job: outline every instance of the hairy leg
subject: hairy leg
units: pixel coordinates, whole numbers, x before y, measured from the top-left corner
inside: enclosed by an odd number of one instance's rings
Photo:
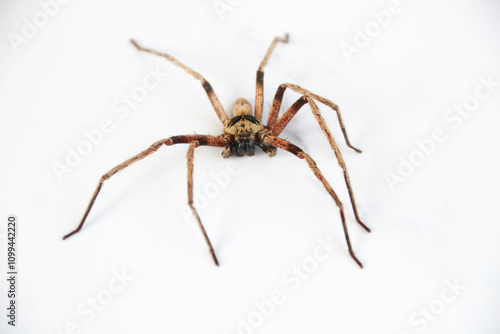
[[[282,102],[283,96],[286,89],[288,88],[294,91],[307,97],[311,98],[324,104],[336,111],[338,120],[346,142],[347,146],[359,153],[362,151],[351,145],[342,119],[339,107],[335,104],[329,100],[302,88],[297,85],[289,83],[285,83],[280,85],[276,93],[271,107],[269,113],[267,125],[268,128],[273,128],[278,120],[278,116]]]
[[[88,215],[97,197],[104,182],[111,177],[128,166],[144,158],[157,151],[163,144],[168,146],[181,143],[189,143],[196,141],[201,145],[220,147],[224,147],[226,145],[226,141],[220,137],[205,135],[185,135],[183,136],[176,136],[161,140],[154,143],[150,147],[115,167],[103,175],[99,181],[97,186],[80,223],[77,228],[63,237],[65,239],[80,231],[85,222]]]
[[[213,259],[216,265],[219,266],[219,264],[212,245],[204,227],[196,210],[193,203],[193,171],[194,163],[193,165],[194,155],[194,149],[200,145],[198,141],[192,141],[189,145],[187,156],[188,178],[187,177],[188,191],[188,204],[192,212],[194,217],[195,217],[204,237],[206,242],[208,246]]]
[[[263,139],[265,143],[288,151],[295,155],[301,159],[305,159],[311,169],[315,175],[329,193],[339,209],[343,228],[345,237],[349,252],[351,256],[358,265],[362,268],[363,266],[361,262],[356,257],[352,247],[347,227],[342,203],[341,202],[336,194],[333,189],[324,177],[317,166],[315,162],[309,155],[304,152],[297,146],[283,139],[273,136],[269,135]]]
[[[193,70],[176,59],[168,54],[159,52],[151,49],[140,47],[134,40],[130,40],[133,45],[139,50],[151,53],[165,58],[177,66],[183,69],[195,78],[201,81],[202,85],[205,90],[212,105],[217,115],[225,126],[229,120],[229,118],[218,98],[211,86],[209,82],[201,75],[197,72]]]
[[[263,92],[263,88],[264,68],[267,64],[268,60],[274,49],[279,42],[288,43],[289,37],[287,33],[284,38],[279,37],[275,37],[267,51],[265,57],[261,62],[257,71],[256,84],[255,112],[255,118],[260,122],[262,121],[263,105],[264,101]]]
[[[313,114],[321,128],[325,134],[334,152],[340,167],[342,168],[345,181],[350,198],[351,203],[356,220],[366,231],[370,232],[370,230],[361,220],[358,213],[353,191],[351,186],[350,179],[345,162],[341,154],[340,150],[331,133],[317,105],[311,97],[304,95],[291,106],[275,123],[273,127],[269,129],[269,133],[273,136],[278,136],[290,121],[300,109],[303,106],[307,103],[309,103]]]

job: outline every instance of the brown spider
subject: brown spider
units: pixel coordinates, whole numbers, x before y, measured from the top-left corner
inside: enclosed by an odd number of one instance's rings
[[[138,49],[163,57],[183,69],[201,82],[216,113],[224,125],[224,131],[220,136],[204,135],[185,135],[175,136],[157,141],[148,148],[112,169],[102,176],[79,225],[76,229],[63,237],[65,239],[80,231],[92,207],[104,181],[126,167],[142,159],[156,151],[163,145],[169,146],[182,143],[189,144],[187,155],[188,177],[188,204],[201,229],[214,261],[218,265],[218,261],[211,243],[193,204],[193,167],[194,149],[200,145],[218,147],[225,147],[221,155],[226,159],[233,153],[240,157],[246,155],[251,156],[255,154],[255,146],[259,147],[271,157],[275,155],[278,148],[288,151],[301,159],[305,159],[309,166],[334,200],[339,209],[344,232],[349,252],[358,265],[362,267],[361,263],[356,257],[352,248],[345,220],[343,206],[337,195],[321,173],[313,159],[298,147],[278,136],[302,106],[308,103],[314,116],[328,139],[344,175],[356,221],[367,231],[371,232],[369,228],[362,223],[358,215],[347,169],[339,149],[332,136],[325,122],[315,101],[319,101],[336,111],[337,115],[347,146],[359,153],[362,152],[350,144],[341,116],[338,106],[330,101],[294,84],[286,83],[280,85],[276,93],[269,112],[267,125],[262,124],[263,102],[263,69],[278,42],[288,43],[288,34],[283,38],[275,37],[257,71],[255,109],[253,114],[251,105],[246,99],[242,98],[237,99],[232,106],[233,118],[229,118],[208,81],[198,73],[167,54],[141,47],[135,41],[131,40],[132,44]],[[302,95],[282,116],[278,117],[284,93],[287,88]]]

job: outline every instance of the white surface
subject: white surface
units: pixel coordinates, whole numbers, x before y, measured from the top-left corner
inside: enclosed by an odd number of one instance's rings
[[[320,1],[234,1],[234,9],[219,16],[212,1],[177,1],[166,5],[158,1],[73,1],[61,6],[45,26],[15,53],[7,34],[22,34],[23,17],[30,19],[42,10],[38,1],[3,1],[0,6],[2,111],[0,115],[1,263],[5,262],[6,216],[18,214],[19,301],[17,328],[7,327],[5,269],[0,280],[0,333],[448,333],[499,333],[500,283],[499,153],[500,89],[499,85],[466,117],[447,113],[454,105],[472,101],[482,77],[500,82],[499,3],[489,1],[403,1],[389,23],[348,61],[341,51],[342,43],[354,44],[356,31],[376,22],[371,12],[388,8],[387,1],[330,1],[327,6]],[[233,163],[239,171],[199,211],[222,265],[215,268],[197,225],[184,218],[180,210],[186,202],[186,145],[167,148],[114,176],[104,186],[82,232],[63,242],[60,238],[77,226],[100,175],[156,141],[175,134],[200,133],[218,134],[223,130],[198,81],[160,58],[137,51],[127,40],[170,53],[208,78],[226,110],[238,96],[253,100],[256,69],[273,37],[290,32],[290,44],[278,45],[265,71],[265,103],[270,105],[276,89],[281,82],[294,82],[339,104],[352,142],[364,151],[361,155],[346,148],[334,113],[321,106],[347,162],[361,217],[374,232],[366,234],[354,220],[340,169],[325,139],[306,106],[282,135],[310,153],[343,200],[354,249],[366,268],[360,270],[348,254],[336,206],[303,161],[284,151],[271,159],[261,152],[254,158],[222,160],[219,149],[199,148],[195,155],[195,186],[202,192],[212,182],[211,173],[219,173]],[[53,170],[54,162],[64,163],[69,149],[75,149],[86,138],[82,132],[97,128],[103,119],[109,119],[113,128],[61,182]],[[165,72],[161,83],[126,116],[112,111],[115,101],[140,86],[149,68]],[[398,172],[401,159],[418,158],[416,141],[428,140],[440,128],[444,138],[411,174],[391,188],[385,174]],[[330,238],[338,247],[302,280],[289,271],[295,265],[314,265],[318,241]],[[89,303],[93,297],[106,304],[92,319]],[[123,286],[115,280],[113,273],[123,271],[134,277]],[[283,104],[289,107],[299,96],[288,91]],[[269,307],[272,292],[281,291],[280,303]],[[256,327],[241,329],[241,320],[262,322]],[[256,304],[268,305],[262,312]]]

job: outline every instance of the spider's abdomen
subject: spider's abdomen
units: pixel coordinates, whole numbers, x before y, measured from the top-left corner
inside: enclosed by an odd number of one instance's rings
[[[260,131],[264,129],[263,125],[252,115],[239,115],[232,118],[226,126],[224,132],[224,133],[230,137],[229,149],[237,156],[241,156],[248,155],[252,156],[255,154],[256,134]]]

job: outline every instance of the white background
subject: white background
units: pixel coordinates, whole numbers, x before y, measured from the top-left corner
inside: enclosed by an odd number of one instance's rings
[[[8,214],[18,215],[18,315],[16,328],[6,325],[6,268],[0,278],[0,333],[412,333],[499,333],[500,283],[499,141],[500,73],[499,3],[495,1],[403,1],[381,27],[374,16],[390,7],[386,1],[308,1],[233,1],[229,11],[218,12],[212,1],[72,1],[49,9],[54,16],[43,22],[44,12],[39,2],[4,0],[0,5],[0,88],[1,94],[0,137],[1,268],[6,264],[6,223]],[[160,139],[179,134],[200,133],[220,134],[223,129],[198,81],[159,57],[137,51],[127,40],[132,37],[145,46],[168,52],[208,78],[227,111],[237,97],[254,98],[255,71],[273,37],[289,32],[290,42],[277,47],[265,71],[265,116],[278,84],[291,81],[339,104],[352,143],[364,151],[360,155],[345,146],[334,112],[322,105],[321,109],[338,142],[348,166],[361,217],[373,232],[367,234],[354,221],[341,171],[326,140],[306,105],[281,135],[310,153],[344,202],[353,248],[366,268],[360,270],[347,252],[337,207],[303,161],[282,150],[272,159],[260,151],[255,157],[222,159],[217,148],[199,148],[195,155],[195,187],[209,200],[197,204],[222,266],[214,266],[198,227],[181,212],[186,202],[186,145],[161,148],[158,152],[107,180],[82,232],[63,242],[61,237],[76,227],[101,175]],[[58,177],[53,168],[87,140],[84,133],[94,130],[107,118],[112,128],[71,168]],[[163,72],[161,82],[126,117],[112,106],[141,86],[150,69]],[[227,171],[228,165],[236,169],[227,185],[215,187],[211,174]],[[337,245],[327,258],[315,259],[320,242],[329,238]],[[42,26],[25,38],[27,22],[35,20]],[[287,91],[283,106],[289,107],[300,95]],[[296,265],[310,272],[298,279],[290,270]],[[469,104],[463,116],[453,111],[455,105]],[[269,298],[275,289],[283,294],[277,305]],[[358,46],[357,53],[346,56],[341,48]],[[442,133],[440,143],[428,144],[434,132]],[[121,284],[114,276],[121,271],[130,279]],[[367,28],[372,36],[364,40],[358,35]],[[25,41],[17,45],[10,42],[15,34]],[[402,167],[402,160],[413,161],[414,167]],[[497,84],[486,88],[481,80],[490,80]],[[423,153],[418,143],[426,143],[428,154]]]

